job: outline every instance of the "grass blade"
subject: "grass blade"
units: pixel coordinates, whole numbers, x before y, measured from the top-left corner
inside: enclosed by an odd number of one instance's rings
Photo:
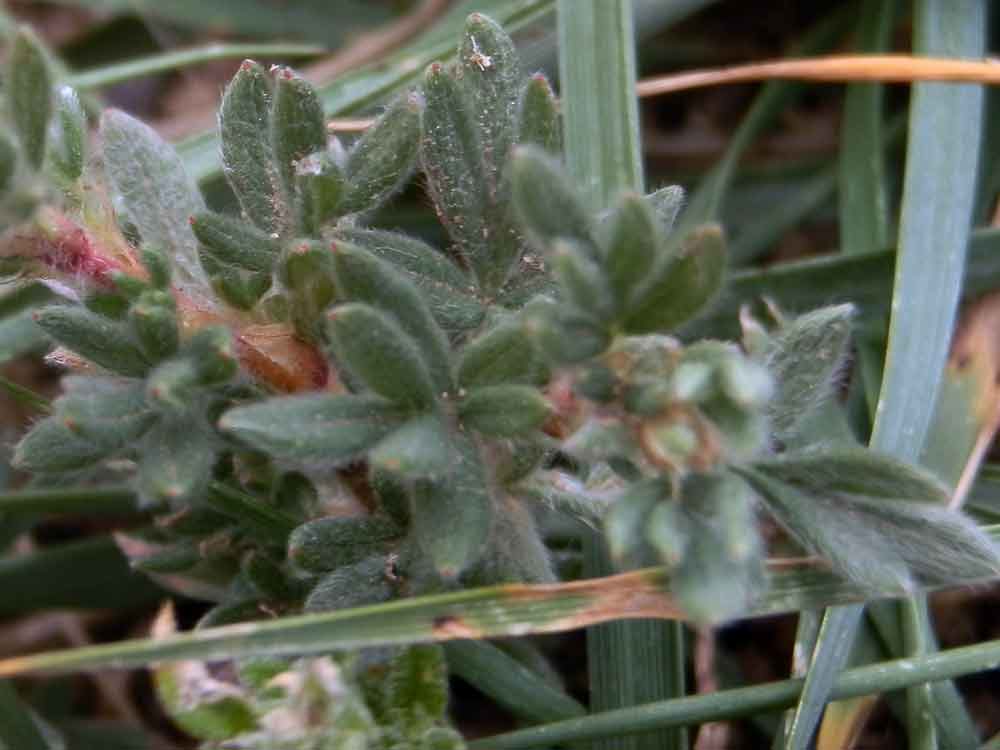
[[[892,287],[894,253],[886,250],[849,256],[838,254],[812,259],[782,263],[762,269],[738,271],[730,275],[722,295],[703,318],[685,329],[685,338],[709,336],[727,338],[738,337],[738,314],[740,306],[767,297],[788,311],[804,311],[813,307],[817,298],[828,304],[851,302],[858,306],[860,324],[877,322],[889,311]],[[971,234],[965,259],[965,284],[962,298],[969,299],[1000,286],[1000,229],[980,229]]]
[[[960,296],[968,237],[974,203],[982,124],[983,91],[981,86],[930,84],[915,85],[910,104],[911,116],[889,344],[871,445],[909,461],[918,459],[932,421]],[[921,0],[915,4],[914,50],[919,54],[982,57],[986,41],[986,3],[973,0],[956,5],[930,0]],[[908,694],[908,737],[912,748],[937,748],[936,729],[923,718],[932,714],[938,723],[962,727],[969,722],[943,713],[943,706],[927,688],[915,687]],[[933,640],[925,603],[909,603],[903,611],[904,632],[921,635],[904,639],[904,646],[927,647]]]
[[[71,74],[65,82],[77,90],[84,91],[99,89],[132,80],[218,60],[255,58],[259,57],[276,58],[308,57],[322,54],[325,50],[321,46],[301,44],[233,44],[216,43],[190,49],[166,52]]]
[[[660,728],[739,718],[782,709],[794,704],[804,684],[802,677],[664,702],[614,711],[494,736],[470,743],[471,750],[515,750],[524,748],[547,747],[562,743],[620,735],[626,732],[647,732]],[[904,688],[917,683],[945,680],[994,668],[1000,661],[1000,640],[906,659],[900,659],[848,670],[840,675],[831,694],[837,700]]]
[[[540,675],[489,642],[466,640],[458,640],[445,643],[445,652],[450,670],[517,716],[533,723],[555,721],[586,715],[586,709],[565,693],[544,679]]]
[[[667,589],[668,571],[663,568],[653,568],[562,584],[511,584],[421,597],[333,612],[282,618],[270,621],[204,629],[156,640],[136,640],[22,657],[0,661],[0,678],[23,673],[140,666],[156,661],[183,659],[216,660],[249,656],[305,655],[372,646],[560,632],[621,619],[658,619],[683,620],[685,615]],[[768,615],[862,601],[865,593],[806,561],[775,561],[771,567],[769,590],[746,611],[746,616]],[[68,559],[72,548],[80,546],[84,555],[107,554],[103,538],[61,548]],[[120,595],[98,576],[93,586],[102,586],[105,599]],[[51,597],[48,592],[28,591],[24,577],[17,579],[19,593],[23,589],[37,598]],[[58,581],[64,597],[73,596],[74,581]],[[65,579],[72,561],[49,566]],[[1000,542],[1000,525],[982,528],[996,542]],[[7,585],[6,570],[0,566],[0,585]],[[78,606],[59,602],[52,606]],[[81,606],[97,606],[90,600]],[[972,581],[954,581],[958,585]]]
[[[631,0],[614,0],[582,4],[573,0],[559,0],[557,17],[565,151],[568,173],[581,190],[588,209],[594,214],[611,206],[623,190],[642,192],[644,183],[641,154],[638,103],[635,93],[636,68]],[[634,705],[684,693],[683,631],[676,623],[640,622],[616,622],[588,631],[588,659],[592,709]],[[688,738],[681,732],[664,732],[629,740],[618,740],[602,743],[605,748],[686,748]],[[584,573],[589,576],[608,574],[612,569],[602,538],[588,534],[584,543]]]
[[[880,84],[855,84],[849,87],[845,103],[843,137],[839,167],[839,205],[842,249],[846,254],[883,247],[888,243],[888,212],[885,195],[882,132],[883,90]],[[864,604],[827,609],[824,615],[822,627],[814,648],[804,687],[788,733],[786,747],[795,750],[807,748],[822,717],[837,675],[847,663],[864,613]],[[867,0],[862,7],[859,34],[863,51],[881,51],[888,45],[895,11],[894,3],[877,0]],[[864,361],[859,365],[866,389],[874,405],[878,385],[872,376],[873,369]],[[875,355],[870,346],[860,344],[862,361]]]
[[[42,609],[67,608],[102,609],[106,608],[127,609],[151,604],[163,595],[162,591],[141,574],[133,572],[112,539],[105,537],[96,537],[91,539],[42,549],[30,554],[0,560],[0,589],[5,593],[0,602],[0,616],[11,617]]]
[[[57,489],[32,489],[11,491],[0,493],[0,512],[6,516],[17,514],[108,514],[115,515],[136,512],[138,499],[132,489],[125,487],[93,488]]]
[[[785,746],[791,750],[800,750],[808,747],[838,676],[850,656],[856,630],[864,612],[863,604],[828,609],[825,613],[796,710],[790,725]]]
[[[19,750],[52,750],[53,746],[44,737],[38,725],[32,718],[30,713],[20,700],[9,682],[0,680],[0,745]]]
[[[788,81],[772,81],[763,86],[732,137],[724,155],[691,194],[679,229],[718,219],[721,214],[726,195],[732,183],[740,160],[757,136],[773,123],[802,90],[801,84]],[[791,51],[794,55],[815,55],[833,45],[842,32],[850,17],[845,11],[827,14],[821,22],[804,34],[801,42]]]

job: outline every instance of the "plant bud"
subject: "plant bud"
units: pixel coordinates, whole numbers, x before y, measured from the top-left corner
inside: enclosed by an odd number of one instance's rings
[[[531,76],[522,90],[518,107],[518,143],[523,144],[534,144],[550,154],[557,156],[562,153],[562,130],[557,101],[550,84],[543,74],[537,73]]]

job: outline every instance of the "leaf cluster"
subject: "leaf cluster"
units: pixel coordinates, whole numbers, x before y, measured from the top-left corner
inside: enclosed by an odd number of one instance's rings
[[[717,224],[674,231],[684,194],[677,188],[621,196],[610,211],[593,216],[561,170],[559,104],[543,76],[525,76],[510,38],[490,19],[475,13],[466,22],[455,66],[430,65],[420,88],[391,102],[372,127],[350,145],[328,136],[315,89],[293,71],[244,62],[223,95],[218,124],[225,175],[241,209],[239,216],[210,211],[173,148],[142,123],[114,110],[100,120],[101,170],[83,160],[84,115],[72,92],[53,94],[43,52],[27,33],[16,37],[9,94],[17,141],[0,142],[0,190],[44,168],[57,171],[65,196],[44,211],[22,213],[40,240],[26,253],[36,272],[70,291],[34,316],[63,360],[83,371],[64,380],[64,393],[18,445],[14,462],[41,483],[85,482],[114,466],[126,472],[155,523],[119,539],[134,564],[170,588],[214,602],[200,626],[258,618],[264,612],[325,612],[462,586],[555,578],[538,519],[544,507],[601,521],[612,556],[622,567],[664,563],[683,610],[701,622],[736,616],[768,587],[767,550],[756,516],[771,512],[797,546],[872,594],[998,573],[997,549],[966,517],[944,509],[945,489],[929,474],[818,431],[850,349],[852,308],[841,305],[763,324],[745,314],[743,342],[683,341],[684,330],[725,293],[726,239]],[[269,707],[309,705],[365,732],[403,732],[393,743],[451,748],[457,741],[443,725],[442,678],[438,651],[417,647],[390,658],[389,695],[333,705],[324,680],[333,663],[294,665],[258,685],[219,686],[219,702],[187,706],[165,672],[161,692],[194,733],[209,741],[262,731]],[[419,169],[449,242],[444,248],[370,225],[374,214]]]

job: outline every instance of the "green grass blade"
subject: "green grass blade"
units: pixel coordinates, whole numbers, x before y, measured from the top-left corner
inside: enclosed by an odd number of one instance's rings
[[[883,121],[884,85],[871,83],[857,83],[848,85],[846,90],[838,167],[839,187],[838,211],[842,253],[870,252],[887,246],[890,240],[890,222],[883,150],[884,126]],[[858,53],[885,53],[889,48],[897,2],[893,0],[865,0],[861,9],[858,32]]]
[[[928,84],[915,84],[911,98],[909,143],[903,195],[889,343],[871,446],[906,460],[918,460],[933,418],[961,292],[965,258],[974,203],[982,124],[983,91],[981,86]],[[938,0],[919,0],[915,6],[914,50],[918,54],[978,58],[984,54],[986,41],[986,3],[976,0],[949,5]],[[912,748],[937,748],[936,726],[925,719],[933,715],[937,724],[964,726],[963,718],[945,715],[934,691],[918,686],[908,692],[908,737]],[[926,647],[933,641],[925,602],[908,604],[903,611],[904,632],[921,634],[905,640],[904,646]]]
[[[478,689],[515,715],[532,723],[555,721],[586,715],[586,709],[572,698],[523,664],[515,659],[493,644],[483,641],[457,640],[445,643],[445,652],[450,671]]]
[[[724,203],[741,159],[756,137],[774,123],[803,89],[802,84],[792,81],[771,81],[763,85],[732,137],[724,155],[690,195],[687,207],[682,216],[682,228],[718,219],[722,213]],[[804,34],[801,41],[790,51],[790,56],[813,56],[829,49],[841,35],[850,20],[849,8],[826,15],[818,24]]]
[[[636,68],[631,0],[606,0],[600,3],[580,3],[573,0],[558,0],[558,26],[565,157],[568,172],[581,191],[587,206],[593,214],[610,207],[623,190],[642,192],[644,186],[637,98],[635,94]],[[588,659],[592,710],[632,705],[684,694],[683,632],[677,623],[645,622],[613,622],[588,631]],[[665,732],[628,740],[608,741],[603,748],[686,748],[688,738],[681,732]],[[589,534],[584,543],[584,571],[587,576],[603,575],[613,571],[601,538]]]
[[[157,640],[136,640],[29,656],[0,661],[0,677],[33,672],[141,666],[156,661],[183,659],[215,660],[268,655],[305,655],[365,647],[472,638],[487,638],[566,631],[626,617],[679,619],[683,615],[667,588],[668,574],[664,568],[650,568],[609,577],[562,584],[529,585],[513,584],[405,599],[371,606],[224,627],[208,628]],[[805,563],[791,566],[786,564],[771,572],[769,590],[744,613],[747,617],[776,614],[862,601],[866,594],[824,570]],[[95,554],[108,555],[101,538],[59,549],[67,560],[47,566],[55,577],[71,578],[72,560]],[[120,592],[98,576],[91,585],[105,590],[88,596],[118,597]],[[25,574],[15,579],[20,590],[35,598],[54,598],[47,592],[31,591]],[[75,580],[57,581],[62,597],[72,597]],[[1000,541],[1000,525],[983,528],[996,541]],[[0,567],[0,584],[6,589],[8,569]],[[111,564],[119,572],[125,563],[119,558]],[[77,545],[85,555],[68,552]],[[92,598],[80,606],[97,606]],[[954,581],[955,586],[972,581]]]
[[[850,656],[856,630],[864,612],[863,604],[828,609],[824,616],[805,680],[801,696],[787,734],[786,747],[790,750],[802,750],[808,747],[839,674]]]
[[[912,96],[909,141],[900,226],[889,347],[872,441],[873,447],[912,462],[918,458],[931,420],[961,293],[978,161],[982,107],[982,89],[976,85],[916,84]],[[977,58],[984,54],[986,23],[982,1],[963,2],[961,13],[956,6],[931,0],[920,0],[915,45],[919,53]]]
[[[20,700],[9,682],[0,680],[0,746],[20,750],[53,750],[53,745],[49,743],[43,735],[38,725],[32,718],[28,710]]]
[[[883,90],[878,84],[857,84],[849,86],[845,102],[843,135],[839,165],[839,204],[842,252],[852,253],[884,247],[889,241],[888,211],[884,180],[883,141]],[[864,612],[864,605],[850,605],[826,610],[822,627],[813,652],[804,687],[788,733],[786,747],[790,750],[803,750],[808,747],[822,717],[837,676],[848,662]],[[866,0],[862,7],[858,33],[862,52],[884,51],[889,44],[895,10],[894,3],[881,0]],[[878,385],[870,375],[875,371],[864,362],[860,366],[866,390],[875,401]],[[876,356],[869,346],[862,345],[861,358]]]
[[[116,515],[136,512],[138,500],[133,490],[127,487],[92,487],[94,488],[38,489],[17,490],[0,493],[0,511],[4,516],[30,514],[59,514]]]
[[[292,3],[276,4],[267,0],[212,0],[208,3],[197,0],[173,0],[157,3],[144,0],[58,0],[59,4],[75,6],[105,13],[137,14],[200,30],[211,29],[220,32],[268,37],[298,37],[321,42],[331,47],[342,42],[348,36],[391,18],[390,6],[361,0],[340,0],[336,4],[324,0],[298,0]]]
[[[94,90],[132,80],[218,60],[254,58],[287,58],[316,56],[325,52],[322,46],[298,44],[232,44],[216,43],[185,50],[171,51],[88,70],[72,73],[65,83],[81,91]]]
[[[641,191],[644,183],[640,146],[638,103],[635,93],[636,65],[633,43],[631,0],[607,0],[601,3],[581,4],[572,0],[559,0],[558,19],[564,141],[567,169],[589,208],[595,213],[611,206],[619,193],[624,190]]]
[[[151,604],[164,595],[162,591],[141,574],[132,571],[113,540],[107,537],[97,537],[54,547],[46,547],[30,554],[0,560],[0,591],[4,591],[0,603],[0,616],[11,617],[43,609],[67,608],[108,609],[128,609]]]
[[[494,736],[470,743],[471,750],[518,750],[526,748],[549,747],[558,744],[672,727],[738,718],[782,709],[794,704],[804,684],[803,678],[797,678],[614,711]],[[845,671],[839,677],[831,694],[834,699],[844,699],[905,688],[914,684],[944,680],[996,668],[1000,661],[1000,640],[911,658],[889,661]]]
[[[730,275],[723,294],[706,316],[684,330],[685,338],[709,336],[727,338],[739,337],[738,314],[740,306],[767,296],[788,311],[806,311],[815,306],[815,300],[821,299],[826,303],[852,302],[859,307],[859,322],[863,325],[880,321],[890,308],[892,286],[894,253],[883,250],[849,256],[839,254],[806,260],[782,263],[762,269],[738,271]],[[971,234],[966,256],[964,298],[969,299],[1000,286],[1000,229],[980,229]]]

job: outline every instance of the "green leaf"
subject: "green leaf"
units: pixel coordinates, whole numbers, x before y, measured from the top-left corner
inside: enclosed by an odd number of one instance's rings
[[[16,447],[12,462],[15,467],[32,472],[54,472],[81,469],[93,465],[106,457],[109,452],[105,446],[96,445],[70,429],[63,420],[55,417],[49,417],[37,423],[21,440]]]
[[[179,344],[179,331],[174,299],[170,294],[160,291],[148,291],[142,293],[129,310],[128,319],[133,333],[142,346],[143,351],[149,360],[155,362],[174,355],[177,351]]]
[[[652,526],[650,514],[659,503],[666,498],[669,489],[661,479],[657,478],[637,482],[629,486],[614,502],[604,517],[604,528],[610,553],[616,561],[622,562],[642,543],[644,530]],[[674,504],[667,501],[664,505],[672,506]],[[664,558],[667,563],[672,561],[668,558]]]
[[[227,179],[237,196],[246,218],[267,234],[282,234],[292,227],[292,215],[282,193],[282,174],[278,167],[270,135],[270,117],[272,97],[272,82],[263,67],[251,61],[245,61],[227,87],[223,95],[219,116],[219,122],[223,167]]]
[[[41,167],[45,156],[47,134],[53,110],[53,90],[52,73],[47,53],[40,40],[28,26],[18,28],[12,44],[5,74],[4,87],[8,97],[8,111],[13,121],[14,128],[29,165],[38,171]]]
[[[634,334],[673,330],[699,313],[715,296],[721,288],[726,262],[725,238],[719,225],[706,225],[693,230],[684,238],[680,253],[676,256],[661,257],[652,270],[648,281],[640,287],[629,301],[623,322],[624,329]]]
[[[1000,567],[997,547],[967,517],[943,507],[922,503],[888,502],[882,499],[805,493],[753,469],[742,467],[737,470],[756,490],[779,521],[810,551],[830,561],[839,573],[868,590],[913,590],[918,583],[941,583],[958,578],[984,578],[993,576]]]
[[[296,599],[299,593],[299,586],[297,581],[293,581],[282,565],[266,554],[256,550],[252,550],[243,557],[240,569],[242,575],[261,598],[279,602],[284,602]]]
[[[329,572],[342,566],[357,563],[377,553],[387,552],[387,543],[399,538],[403,532],[393,520],[377,516],[356,517],[327,517],[310,521],[297,527],[288,539],[288,558],[299,568],[312,573]]]
[[[184,345],[183,353],[194,365],[199,384],[207,386],[222,384],[230,380],[238,373],[239,365],[235,350],[233,331],[223,326],[207,326],[196,332]]]
[[[340,464],[353,460],[400,424],[403,416],[398,406],[387,400],[373,396],[310,394],[301,396],[275,398],[230,410],[224,414],[219,423],[220,429],[230,433],[257,449],[277,457],[301,461]]]
[[[284,201],[287,206],[297,206],[299,215],[302,209],[297,194],[296,167],[299,161],[311,154],[325,149],[327,140],[324,114],[315,90],[309,83],[287,66],[271,70],[275,81],[270,119],[270,137],[273,144],[274,157],[282,182]]]
[[[605,263],[610,284],[619,308],[624,309],[629,299],[633,297],[659,259],[659,255],[667,249],[660,222],[654,210],[647,199],[633,193],[625,193],[608,221]]]
[[[444,721],[448,700],[447,670],[442,647],[436,644],[425,644],[404,648],[392,659],[385,679],[386,707],[389,715],[408,738],[417,738],[435,724]]]
[[[449,472],[455,456],[447,427],[439,414],[415,417],[380,441],[370,453],[369,460],[372,466],[395,472],[406,477],[441,477]]]
[[[120,450],[139,438],[150,426],[155,416],[146,405],[145,390],[141,381],[94,377],[73,377],[65,377],[62,382],[64,393],[54,404],[56,415],[71,431],[109,452]]]
[[[201,212],[190,217],[190,225],[198,241],[201,253],[210,255],[216,262],[248,271],[271,272],[281,248],[280,242],[242,219],[235,218],[212,212]]]
[[[138,346],[132,342],[125,325],[93,313],[81,306],[55,305],[38,310],[34,315],[34,320],[52,339],[95,364],[112,372],[127,376],[142,376],[149,370],[150,364]]]
[[[322,242],[305,240],[297,242],[286,248],[278,265],[279,278],[291,293],[291,318],[299,334],[309,341],[322,340],[322,315],[336,297],[333,257],[328,245]]]
[[[548,379],[548,370],[534,341],[527,335],[523,326],[513,322],[503,322],[467,343],[463,347],[457,370],[457,381],[462,388],[470,388],[504,384],[523,383],[540,385]]]
[[[593,239],[591,218],[558,162],[539,148],[529,145],[519,146],[514,150],[510,166],[511,172],[513,203],[519,217],[528,234],[542,252],[547,253],[553,241],[561,237],[578,241],[596,260],[597,254]]]
[[[554,155],[560,155],[562,148],[562,131],[556,97],[546,77],[539,72],[531,76],[522,90],[518,107],[518,144],[533,144]]]
[[[386,573],[388,567],[386,557],[382,555],[373,555],[355,563],[345,565],[323,577],[312,590],[306,600],[304,608],[306,612],[330,612],[368,605],[386,601],[392,597],[393,590]]]
[[[683,607],[696,621],[707,622],[731,618],[740,613],[765,585],[764,568],[761,552],[762,548],[751,507],[751,494],[746,484],[731,474],[691,474],[684,482],[681,491],[684,519],[677,527],[680,532],[689,534],[691,543],[687,544],[682,561],[676,569],[673,587]]]
[[[367,250],[404,273],[419,288],[437,323],[451,336],[456,336],[479,326],[485,314],[484,304],[475,296],[474,281],[442,252],[418,239],[398,233],[352,227],[338,227],[335,236]]]
[[[86,113],[75,90],[68,86],[61,86],[55,93],[55,115],[51,128],[51,137],[49,156],[52,165],[61,179],[67,182],[75,182],[82,174],[85,160],[87,132],[87,120]]]
[[[175,507],[194,501],[207,489],[217,457],[217,439],[204,427],[189,420],[162,419],[146,436],[139,465],[139,490],[141,499],[145,504],[154,506],[165,503]]]
[[[824,308],[799,316],[781,328],[774,337],[766,353],[764,360],[776,383],[776,393],[766,409],[774,436],[784,442],[791,442],[801,421],[832,395],[838,374],[848,352],[854,308],[848,304]]]
[[[366,131],[349,152],[344,170],[348,183],[343,197],[338,207],[338,213],[349,214],[374,210],[400,189],[409,176],[417,157],[420,142],[421,100],[415,94],[407,94],[397,99]]]
[[[526,385],[507,384],[471,388],[458,404],[458,413],[464,424],[473,429],[492,436],[511,437],[534,431],[539,428],[551,412],[552,407],[536,388]]]
[[[27,353],[43,351],[49,345],[49,339],[35,321],[33,310],[27,310],[4,318],[0,322],[0,362],[7,362]]]
[[[696,530],[688,515],[680,504],[669,500],[657,504],[648,515],[648,524],[645,530],[646,541],[654,548],[663,562],[674,567],[681,563],[691,542],[692,531]],[[640,530],[635,528],[633,540],[641,539]]]
[[[0,197],[3,197],[13,185],[18,163],[18,150],[16,144],[5,134],[0,134]]]
[[[898,500],[946,505],[950,494],[946,487],[935,477],[926,471],[893,458],[862,447],[850,446],[830,446],[802,452],[786,452],[775,458],[752,463],[754,468],[808,493],[822,491]]]
[[[482,554],[488,539],[494,513],[493,501],[476,441],[465,433],[458,433],[454,440],[457,450],[453,470],[446,478],[434,480],[422,479],[415,482],[413,499],[412,528],[416,542],[441,576],[452,580],[477,561]]]
[[[616,305],[616,300],[607,274],[602,266],[591,259],[579,244],[570,240],[559,238],[553,242],[550,251],[551,264],[554,275],[559,282],[567,302],[574,304],[579,309],[600,319],[605,320],[613,317]]]
[[[137,229],[144,243],[164,249],[171,259],[175,279],[198,290],[204,290],[204,276],[198,261],[197,243],[189,222],[190,218],[204,209],[204,202],[175,150],[151,128],[121,111],[110,110],[103,113],[100,129],[106,175],[120,216]]]
[[[455,245],[455,251],[472,269],[481,286],[486,286],[491,249],[488,218],[489,210],[488,197],[482,187],[487,184],[481,145],[477,136],[475,119],[460,84],[440,64],[435,63],[428,68],[424,81],[425,107],[422,114],[421,160],[429,191],[441,221]]]
[[[366,304],[350,303],[336,306],[327,316],[327,330],[337,359],[375,393],[400,404],[415,407],[426,407],[436,402],[439,394],[430,374],[427,359],[416,340],[405,332],[395,319]]]
[[[518,101],[523,81],[519,58],[513,42],[500,25],[480,12],[468,16],[458,53],[460,83],[466,93],[470,113],[474,120],[487,178],[482,186],[494,193],[498,192],[503,169],[513,143]]]
[[[395,321],[417,345],[436,389],[446,391],[452,388],[449,344],[446,336],[435,320],[417,287],[405,276],[383,261],[361,248],[344,243],[336,243],[333,248],[333,261],[338,292],[342,299],[366,304],[393,317]]]
[[[454,38],[470,8],[466,6],[457,6],[438,24],[434,24],[429,31],[387,58],[382,58],[358,70],[344,74],[318,90],[328,116],[352,116],[367,111],[419,80],[423,67],[435,61],[453,57],[455,50]],[[552,10],[553,0],[519,0],[514,5],[502,0],[489,0],[478,9],[487,11],[510,31],[522,29],[543,20]],[[199,180],[212,178],[219,174],[218,163],[219,146],[214,133],[204,132],[192,137],[181,145],[191,171]],[[198,8],[200,22],[204,21],[204,9]]]

